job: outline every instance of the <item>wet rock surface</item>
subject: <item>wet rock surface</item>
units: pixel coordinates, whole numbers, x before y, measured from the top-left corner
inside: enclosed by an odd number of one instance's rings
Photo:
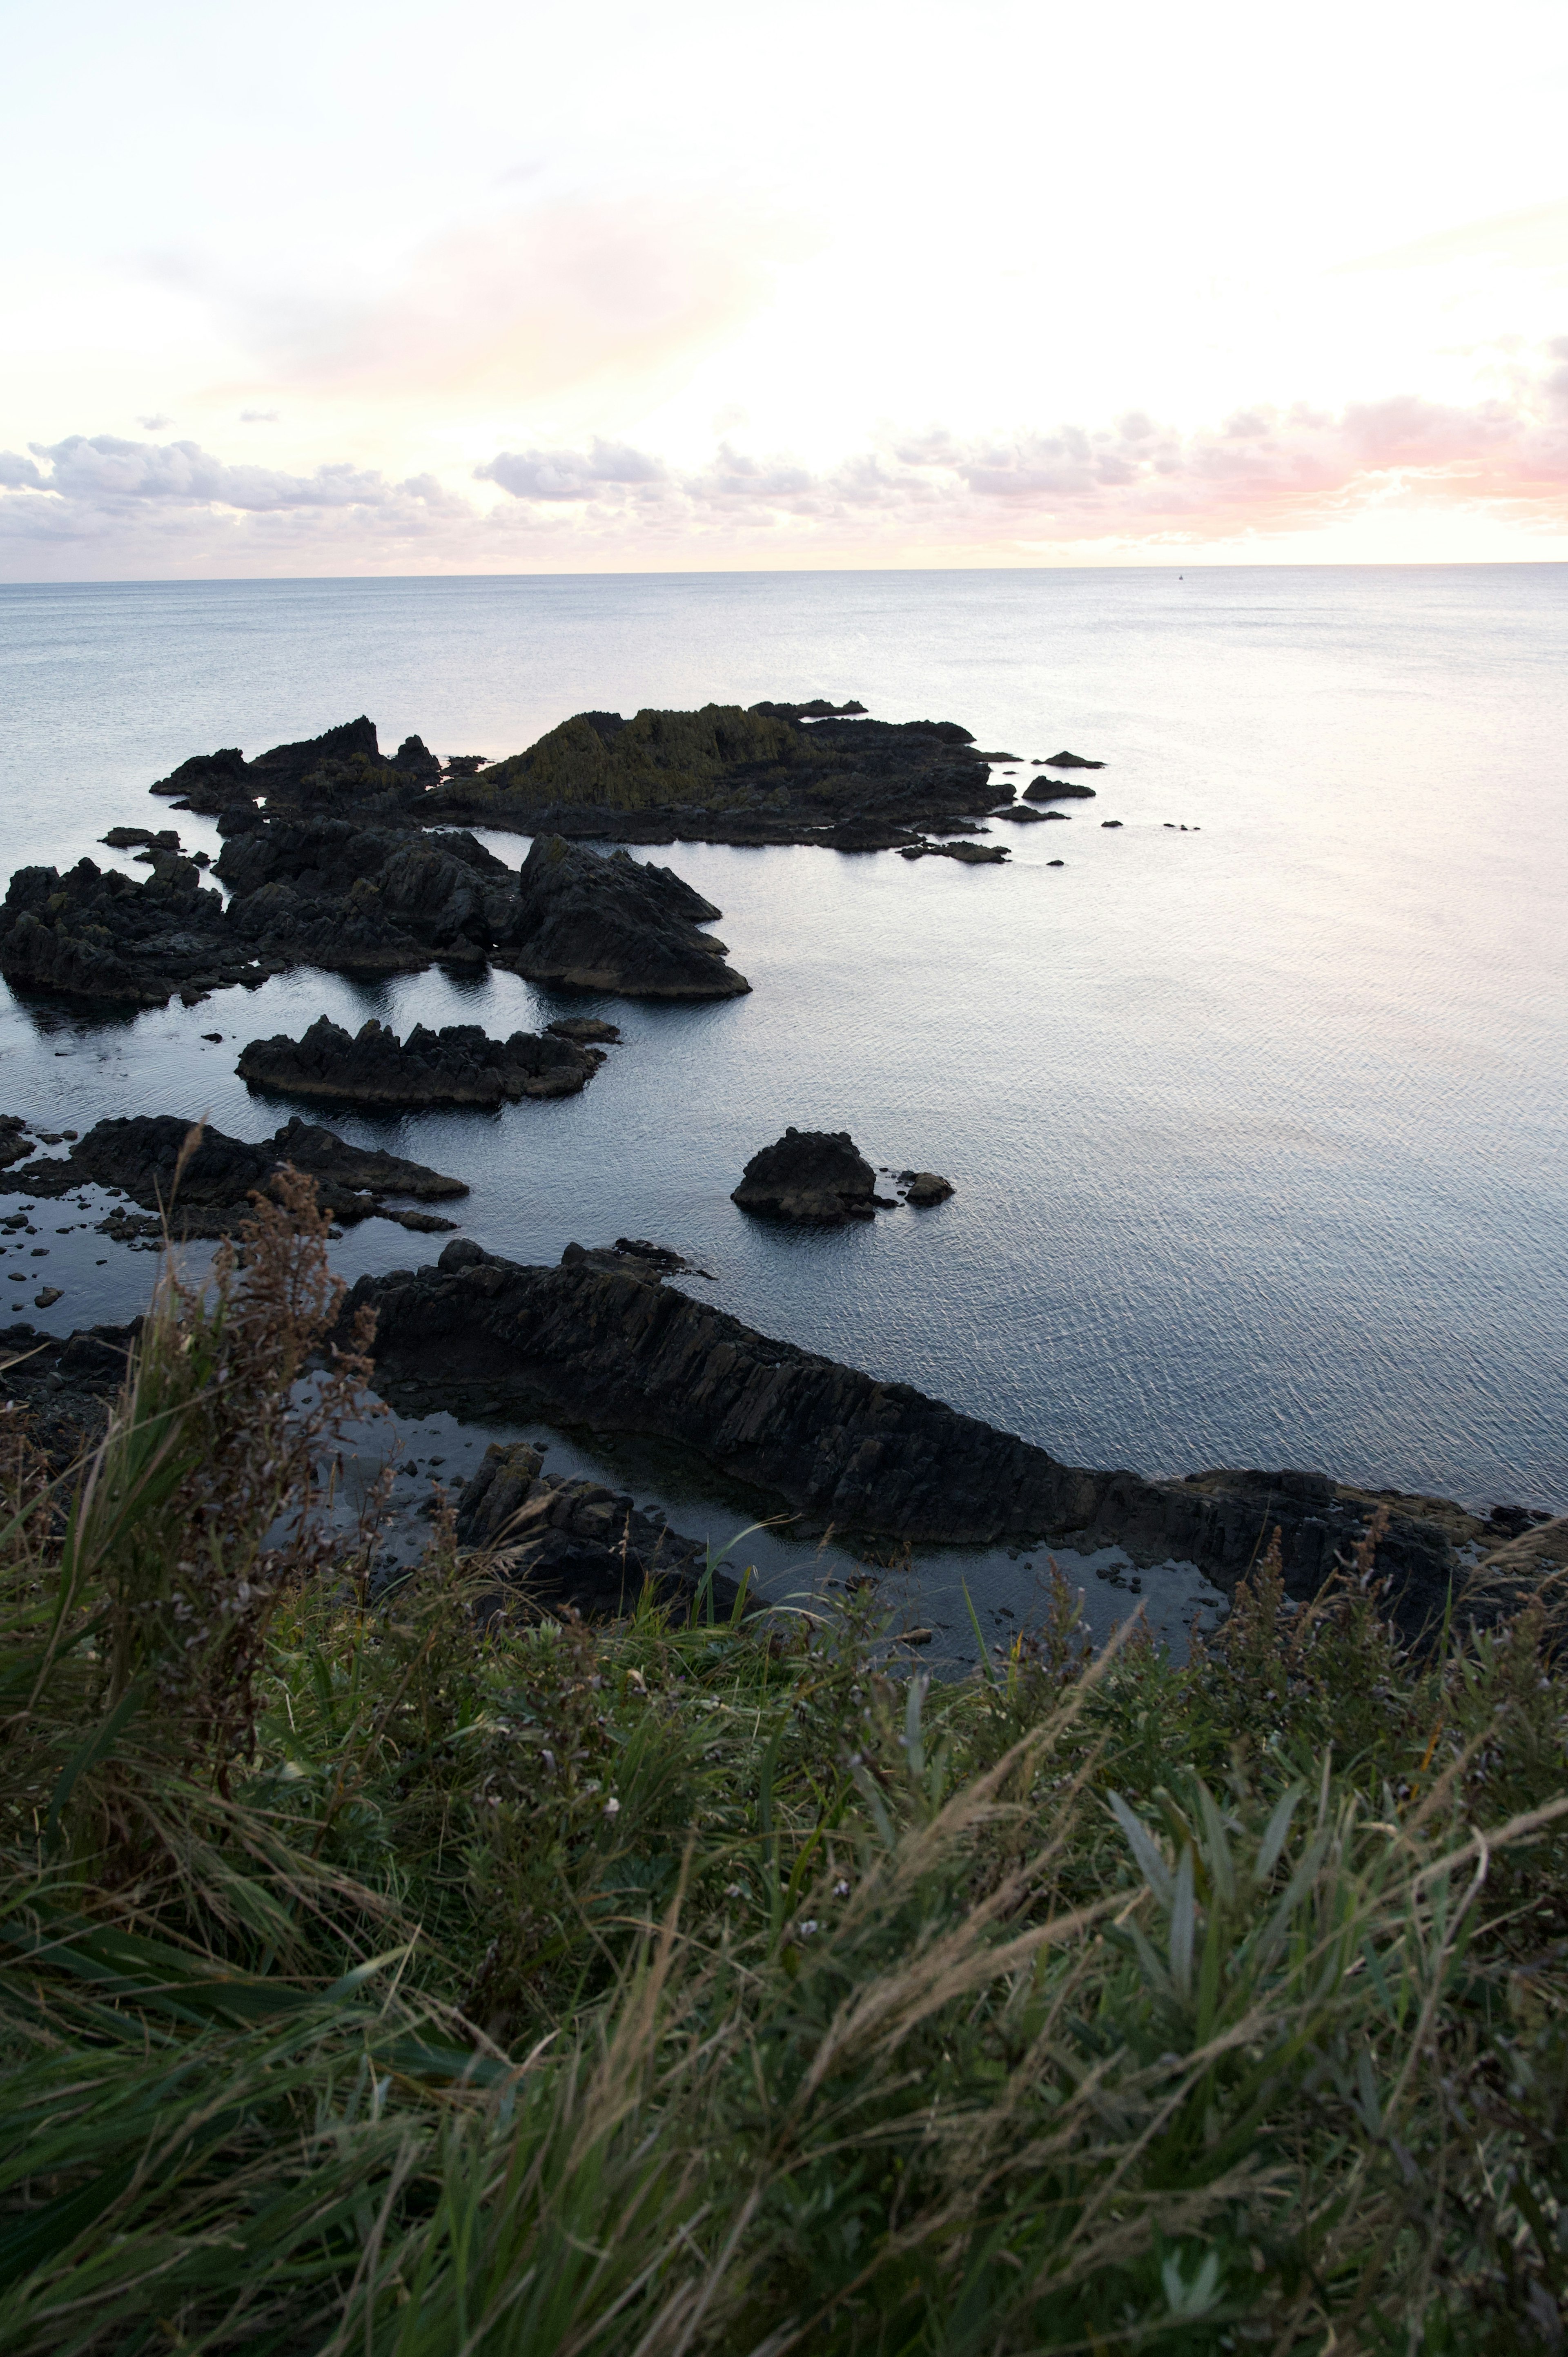
[[[285,1164],[317,1179],[323,1201],[339,1225],[376,1215],[424,1232],[449,1232],[455,1222],[436,1215],[408,1211],[384,1200],[446,1200],[467,1195],[467,1183],[399,1157],[349,1146],[329,1130],[294,1117],[263,1144],[254,1146],[207,1126],[175,1185],[176,1173],[193,1125],[177,1117],[151,1115],[102,1120],[61,1157],[38,1160],[0,1172],[0,1192],[57,1199],[87,1183],[122,1190],[148,1218],[115,1210],[100,1229],[121,1241],[162,1233],[162,1208],[172,1203],[168,1229],[177,1240],[229,1234],[252,1210],[249,1197]]]
[[[502,1261],[464,1238],[447,1246],[437,1265],[359,1281],[344,1315],[368,1304],[377,1310],[376,1384],[400,1409],[540,1415],[601,1431],[654,1435],[687,1447],[768,1501],[782,1501],[811,1528],[919,1543],[1121,1545],[1137,1561],[1190,1560],[1228,1589],[1256,1562],[1277,1527],[1289,1592],[1310,1597],[1382,1506],[1389,1519],[1375,1556],[1402,1624],[1412,1635],[1442,1616],[1464,1547],[1485,1541],[1486,1525],[1446,1501],[1378,1499],[1308,1471],[1219,1470],[1176,1481],[1074,1466],[926,1395],[763,1335],[676,1288],[652,1265],[602,1266],[595,1254],[553,1269]]]
[[[448,1026],[436,1032],[418,1024],[401,1043],[396,1033],[372,1017],[355,1035],[323,1016],[296,1041],[284,1034],[245,1044],[236,1071],[253,1088],[384,1106],[475,1105],[489,1108],[524,1098],[553,1098],[579,1092],[604,1060],[603,1050],[556,1034],[515,1033],[506,1039],[491,1039],[480,1026]]]
[[[588,1480],[554,1477],[542,1471],[542,1453],[527,1443],[492,1444],[456,1502],[456,1534],[460,1544],[489,1554],[503,1589],[547,1609],[567,1606],[588,1618],[616,1618],[631,1611],[648,1584],[661,1604],[688,1609],[707,1601],[705,1545],[670,1530],[659,1516],[639,1511],[631,1498]],[[736,1582],[715,1571],[708,1586],[715,1617],[728,1618],[739,1592]]]
[[[755,1215],[789,1222],[841,1225],[849,1221],[875,1218],[875,1172],[854,1146],[849,1133],[805,1132],[790,1126],[775,1144],[761,1150],[750,1159],[730,1200]]]
[[[64,1339],[45,1335],[25,1321],[0,1328],[0,1429],[6,1415],[23,1415],[31,1438],[44,1452],[56,1474],[63,1471],[103,1434],[110,1405],[125,1379],[128,1350],[140,1326],[101,1326],[78,1330]]]

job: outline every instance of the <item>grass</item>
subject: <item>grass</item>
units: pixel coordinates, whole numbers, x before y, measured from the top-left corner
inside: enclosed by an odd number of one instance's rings
[[[7,2133],[0,2147],[0,2347],[19,2352],[252,2352],[474,2357],[1001,2357],[1039,2352],[1510,2352],[1560,2347],[1567,2284],[1568,1691],[1550,1593],[1486,1630],[1456,1612],[1430,1651],[1412,1657],[1383,1617],[1364,1555],[1312,1609],[1293,1612],[1267,1561],[1209,1646],[1176,1666],[1135,1627],[1092,1661],[1059,1582],[1041,1621],[963,1683],[933,1684],[908,1663],[861,1590],[838,1608],[679,1623],[647,1602],[614,1628],[479,1608],[496,1587],[438,1514],[427,1559],[389,1596],[371,1579],[372,1537],[327,1539],[316,1506],[366,1370],[351,1351],[300,1383],[338,1304],[309,1189],[292,1185],[199,1297],[166,1275],[102,1447],[53,1480],[14,1412],[0,1426],[5,1501],[0,1585],[0,2007]]]

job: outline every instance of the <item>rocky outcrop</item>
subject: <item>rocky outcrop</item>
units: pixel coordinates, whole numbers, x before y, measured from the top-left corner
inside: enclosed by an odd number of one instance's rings
[[[929,1208],[950,1198],[956,1192],[952,1183],[945,1178],[932,1172],[906,1170],[898,1174],[897,1182],[903,1200],[918,1208]]]
[[[1064,749],[1056,756],[1045,758],[1040,766],[1058,769],[1077,770],[1102,770],[1106,765],[1103,761],[1087,759]]]
[[[598,1429],[655,1435],[690,1448],[768,1501],[782,1501],[807,1527],[920,1543],[1121,1544],[1139,1561],[1189,1560],[1230,1588],[1279,1530],[1287,1585],[1297,1597],[1312,1594],[1382,1504],[1389,1515],[1376,1566],[1393,1579],[1401,1619],[1412,1631],[1444,1611],[1460,1546],[1484,1542],[1487,1526],[1444,1501],[1378,1499],[1307,1472],[1215,1472],[1176,1482],[1075,1466],[900,1383],[885,1382],[754,1330],[674,1287],[646,1260],[605,1265],[593,1254],[555,1268],[520,1265],[455,1239],[435,1266],[360,1280],[344,1312],[374,1307],[376,1384],[395,1404],[412,1410],[539,1415]]]
[[[695,712],[643,710],[628,720],[615,713],[577,714],[523,751],[466,780],[448,780],[432,802],[443,817],[573,837],[645,842],[813,843],[848,851],[901,847],[921,829],[983,811],[993,799],[986,758],[975,750],[971,732],[948,722],[883,723],[863,716],[864,706],[808,702],[705,706]]]
[[[110,1406],[125,1378],[129,1348],[140,1326],[101,1325],[61,1338],[44,1334],[25,1321],[0,1328],[0,1365],[5,1400],[25,1414],[28,1437],[45,1454],[55,1475],[64,1474],[104,1432]]]
[[[161,1006],[177,991],[190,1003],[218,986],[263,982],[266,973],[227,921],[220,893],[202,887],[195,862],[159,849],[151,876],[140,881],[84,858],[62,875],[53,867],[26,867],[14,873],[0,915],[0,974],[16,987],[75,997],[141,1006]]]
[[[710,1590],[714,1617],[728,1618],[738,1597],[736,1583],[716,1571],[707,1582],[704,1544],[671,1532],[658,1514],[639,1511],[631,1498],[585,1480],[570,1480],[542,1472],[542,1452],[521,1442],[491,1445],[456,1502],[456,1535],[460,1544],[487,1553],[502,1584],[500,1594],[520,1594],[529,1603],[549,1609],[567,1606],[589,1618],[618,1618],[630,1612],[649,1585],[660,1604],[688,1615],[695,1604],[705,1610]]]
[[[0,1172],[0,1193],[60,1198],[86,1182],[122,1191],[153,1218],[146,1223],[123,1213],[112,1214],[106,1232],[133,1236],[160,1232],[161,1213],[170,1203],[169,1230],[178,1239],[228,1234],[251,1211],[249,1197],[285,1164],[317,1179],[325,1207],[340,1225],[375,1215],[425,1232],[450,1231],[454,1222],[393,1206],[387,1197],[441,1201],[467,1195],[467,1183],[384,1152],[353,1147],[326,1128],[294,1118],[263,1144],[253,1146],[206,1125],[176,1185],[176,1172],[194,1125],[172,1116],[135,1116],[102,1120],[59,1158],[38,1160]]]
[[[1078,780],[1065,780],[1046,777],[1034,779],[1024,790],[1024,800],[1032,803],[1071,799],[1094,799],[1096,790]]]
[[[299,806],[311,811],[350,810],[390,822],[418,817],[421,798],[440,780],[441,765],[417,736],[410,736],[391,758],[381,753],[375,725],[362,715],[316,737],[275,746],[248,762],[238,748],[190,758],[149,790],[156,794],[177,797],[177,805],[214,816],[264,797],[269,810]]]
[[[106,847],[120,849],[144,847],[177,853],[181,848],[178,832],[172,829],[155,831],[134,825],[115,825],[110,827],[101,840]]]
[[[256,790],[247,783],[247,766],[242,749],[229,747],[210,754],[189,757],[166,777],[153,783],[149,790],[155,795],[178,798],[182,806],[201,813],[215,813],[234,802],[252,795]]]
[[[492,958],[532,980],[562,986],[672,999],[722,998],[749,992],[749,983],[725,964],[725,945],[697,929],[721,913],[668,868],[638,862],[623,850],[606,856],[552,835],[536,839],[517,879],[516,903],[505,942],[497,944]]]
[[[841,1225],[847,1221],[875,1218],[875,1172],[854,1147],[849,1133],[804,1132],[790,1126],[779,1141],[752,1157],[730,1199],[743,1209],[759,1216],[794,1222]]]
[[[248,1043],[242,1051],[236,1071],[252,1088],[386,1106],[475,1105],[490,1108],[525,1097],[552,1098],[578,1093],[604,1060],[602,1052],[563,1037],[516,1032],[504,1040],[490,1039],[479,1026],[450,1026],[436,1031],[416,1025],[404,1041],[373,1017],[353,1035],[324,1015],[296,1041],[283,1034]]]

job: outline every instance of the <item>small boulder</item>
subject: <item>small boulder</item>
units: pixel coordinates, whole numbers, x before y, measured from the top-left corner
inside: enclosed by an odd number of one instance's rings
[[[928,1171],[906,1171],[899,1174],[898,1182],[904,1192],[904,1200],[917,1207],[929,1207],[950,1198],[956,1192],[952,1183],[940,1175]]]
[[[1042,766],[1058,769],[1079,770],[1101,770],[1107,765],[1102,761],[1087,759],[1064,749],[1053,757],[1046,757]]]
[[[1069,799],[1093,799],[1096,790],[1079,781],[1058,780],[1047,777],[1037,777],[1024,791],[1024,798],[1030,802],[1041,802]]]
[[[788,1222],[834,1225],[875,1217],[875,1176],[871,1165],[857,1152],[848,1133],[801,1132],[791,1126],[778,1142],[751,1157],[731,1200],[757,1215]]]

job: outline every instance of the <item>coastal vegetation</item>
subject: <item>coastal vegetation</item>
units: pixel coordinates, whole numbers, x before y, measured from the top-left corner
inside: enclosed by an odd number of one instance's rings
[[[5,1796],[0,1999],[8,2134],[0,2155],[0,2343],[10,2352],[370,2352],[392,2357],[730,2357],[1050,2352],[1497,2352],[1557,2348],[1568,2281],[1568,1684],[1550,1580],[1477,1627],[1461,1598],[1416,1651],[1386,1615],[1370,1537],[1309,1606],[1292,1607],[1268,1552],[1238,1587],[1231,1615],[1179,1665],[1133,1624],[1092,1659],[1062,1581],[1044,1587],[1037,1620],[961,1681],[933,1681],[860,1575],[762,1611],[658,1609],[599,1626],[507,1596],[504,1537],[467,1556],[438,1496],[424,1562],[392,1579],[377,1565],[375,1497],[357,1531],[325,1512],[339,1434],[365,1407],[369,1317],[348,1334],[310,1183],[285,1172],[201,1294],[166,1269],[101,1445],[62,1470],[6,1410],[0,1702]]]

